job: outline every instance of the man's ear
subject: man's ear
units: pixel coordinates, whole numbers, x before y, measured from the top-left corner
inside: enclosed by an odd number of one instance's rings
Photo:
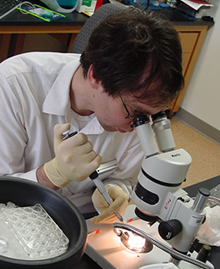
[[[94,76],[94,68],[92,64],[91,64],[88,70],[87,75],[87,79],[91,88],[96,89],[100,87],[101,83],[101,81],[96,79]]]

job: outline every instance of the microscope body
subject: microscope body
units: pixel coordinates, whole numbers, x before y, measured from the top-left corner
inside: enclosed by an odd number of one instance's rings
[[[164,122],[159,124],[159,128],[153,133],[151,122],[146,122],[142,119],[137,121],[135,127],[143,149],[147,157],[143,160],[141,170],[138,177],[138,182],[132,194],[132,200],[137,207],[136,212],[137,216],[147,221],[151,224],[156,221],[160,223],[158,227],[159,233],[173,248],[183,253],[187,253],[199,229],[205,218],[203,211],[204,205],[208,194],[206,193],[204,198],[202,194],[199,200],[200,205],[191,198],[188,195],[184,190],[180,188],[181,184],[185,180],[187,172],[191,163],[191,156],[183,149],[175,149],[175,144],[172,135],[169,122],[166,117]],[[159,154],[157,143],[163,149],[163,152]],[[154,133],[159,141],[156,142]],[[159,132],[159,135],[155,134]],[[163,143],[165,140],[165,146]]]

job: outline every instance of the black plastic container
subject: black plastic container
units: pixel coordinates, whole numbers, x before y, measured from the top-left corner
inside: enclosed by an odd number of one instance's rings
[[[6,203],[10,201],[19,206],[32,206],[38,203],[42,205],[47,212],[62,230],[68,238],[70,242],[67,252],[59,256],[50,259],[40,260],[23,260],[10,258],[0,255],[0,267],[5,269],[10,268],[33,268],[48,269],[52,268],[63,269],[73,269],[75,264],[80,260],[85,250],[87,238],[87,228],[86,223],[82,215],[75,205],[67,199],[55,191],[38,183],[32,182],[28,180],[14,177],[2,176],[4,177],[0,177],[0,203]]]

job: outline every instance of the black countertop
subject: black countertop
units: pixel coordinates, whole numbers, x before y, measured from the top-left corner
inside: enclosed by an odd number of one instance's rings
[[[85,14],[81,14],[75,11],[71,13],[67,14],[65,14],[66,17],[51,22],[47,22],[31,15],[27,14],[22,14],[20,11],[16,10],[11,13],[2,19],[0,21],[0,26],[3,25],[11,26],[15,25],[20,26],[35,25],[39,26],[43,25],[47,26],[48,24],[53,25],[66,25],[79,26],[83,26],[88,18]]]
[[[186,17],[185,16],[180,14],[173,8],[162,8],[159,10],[153,12],[158,12],[163,15],[170,21],[175,25],[188,26],[192,25],[196,26],[201,25],[211,26],[215,23],[213,21],[209,21],[202,19],[190,19]]]
[[[22,26],[29,25],[45,25],[49,24],[56,25],[65,25],[80,26],[84,25],[84,24],[88,18],[89,17],[83,14],[75,11],[71,13],[69,13],[63,14],[67,17],[50,22],[46,22],[40,19],[28,14],[22,14],[20,11],[16,10],[11,13],[2,19],[0,21],[0,26],[2,25],[6,25],[8,26],[13,25]],[[206,25],[211,26],[215,23],[212,21],[206,21],[202,19],[190,19],[178,13],[175,9],[171,8],[162,8],[162,7],[158,10],[154,10],[154,12],[158,13],[158,12],[163,15],[175,25],[187,26],[194,25]],[[30,2],[41,5],[41,6],[45,6],[43,3],[37,0],[29,0]]]
[[[15,10],[9,14],[5,17],[0,20],[0,26],[4,25],[11,26],[17,25],[18,26],[24,26],[31,25],[35,26],[48,25],[61,25],[65,26],[66,25],[71,26],[69,25],[76,26],[83,26],[88,18],[89,17],[81,13],[74,11],[71,13],[65,13],[65,18],[60,18],[60,19],[49,22],[47,22],[29,14],[24,14],[19,11],[19,10]],[[40,1],[36,0],[29,0],[28,2],[42,6],[46,7],[46,5]]]

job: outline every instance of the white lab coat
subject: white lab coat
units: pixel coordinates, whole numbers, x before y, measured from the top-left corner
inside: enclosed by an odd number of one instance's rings
[[[80,55],[74,54],[46,52],[35,52],[22,54],[6,60],[0,66],[0,135],[1,139],[0,156],[0,175],[9,175],[29,179],[36,182],[36,169],[54,157],[53,138],[53,128],[55,124],[71,122],[71,131],[78,131],[86,134],[93,145],[95,151],[102,157],[102,161],[105,162],[116,159],[119,165],[118,169],[112,174],[110,178],[104,180],[105,184],[118,184],[129,194],[136,183],[142,160],[144,155],[142,151],[135,131],[130,133],[108,132],[103,129],[94,114],[90,116],[81,116],[75,113],[70,109],[69,94],[70,85],[72,77],[79,65],[79,59]],[[91,203],[91,196],[94,189],[94,183],[89,178],[82,182],[72,182],[66,187],[58,191],[68,198],[83,212],[88,212],[88,203]]]

